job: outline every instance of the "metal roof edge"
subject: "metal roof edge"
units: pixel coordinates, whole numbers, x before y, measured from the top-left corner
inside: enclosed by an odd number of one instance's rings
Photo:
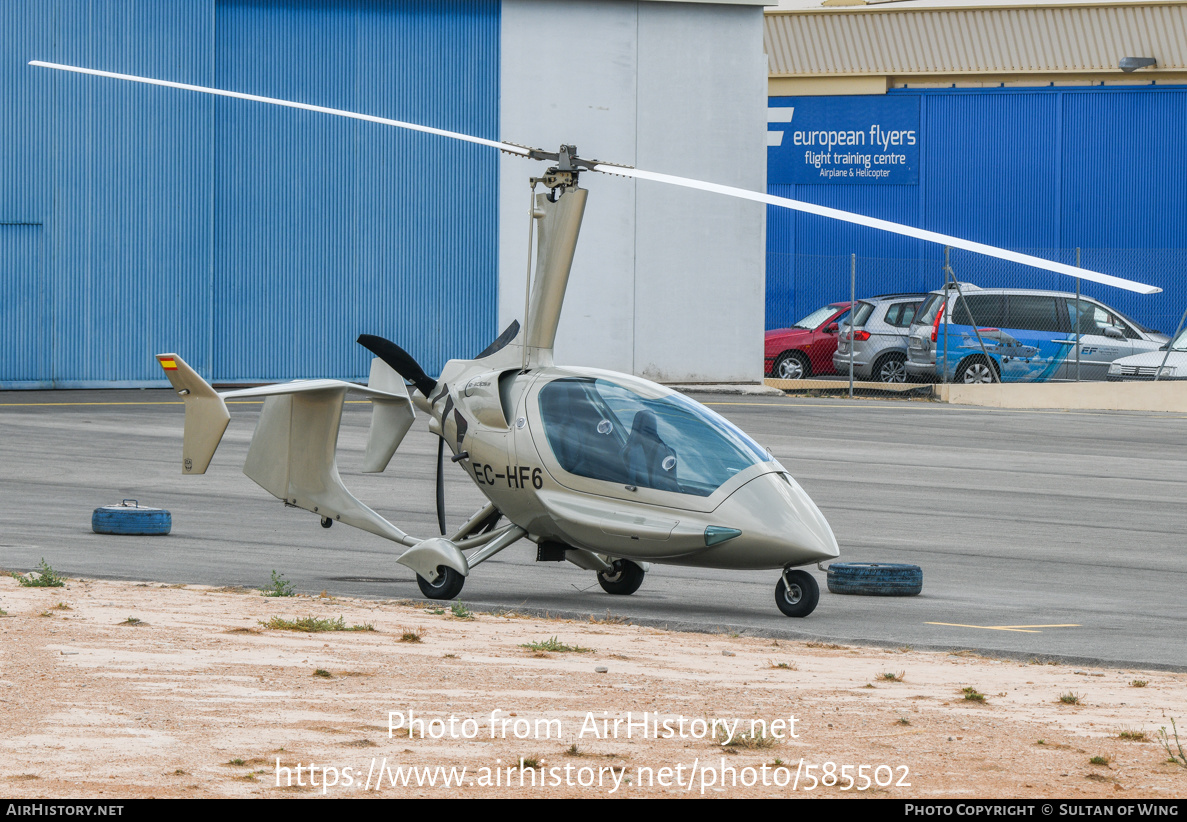
[[[1145,7],[1176,7],[1187,6],[1187,0],[1138,0],[1134,2],[1127,0],[1104,0],[1097,2],[1083,0],[1079,2],[1057,3],[1038,3],[935,6],[894,6],[887,4],[840,6],[825,6],[809,8],[782,9],[768,6],[764,14],[771,17],[786,16],[811,15],[897,13],[919,13],[989,11],[997,12],[1060,9],[1140,8]],[[684,0],[688,2],[711,2],[714,0]]]

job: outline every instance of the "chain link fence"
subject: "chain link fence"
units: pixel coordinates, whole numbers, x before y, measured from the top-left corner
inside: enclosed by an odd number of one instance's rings
[[[856,391],[906,390],[931,382],[1031,382],[1105,380],[1114,360],[1161,349],[1178,330],[1187,304],[1187,249],[1016,249],[1021,253],[1160,286],[1164,292],[1145,295],[956,249],[937,248],[935,257],[911,260],[852,255],[831,256],[770,253],[767,259],[767,376],[778,378],[854,382]],[[850,328],[850,300],[853,304],[854,328]],[[1162,375],[1157,369],[1144,377]]]

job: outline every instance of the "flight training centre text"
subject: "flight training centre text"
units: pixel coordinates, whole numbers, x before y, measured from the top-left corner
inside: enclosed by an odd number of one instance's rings
[[[857,101],[844,97],[771,98],[768,110],[768,182],[774,184],[805,184],[850,183],[914,184],[918,183],[919,133],[919,109],[918,96]]]
[[[882,166],[906,166],[908,155],[896,153],[861,153],[856,151],[832,150],[845,146],[866,146],[865,131],[794,131],[792,135],[792,145],[808,147],[804,153],[804,162],[819,170],[820,178],[847,177],[889,178],[891,170]],[[869,144],[875,146],[880,145],[884,152],[892,146],[913,146],[917,144],[916,130],[884,132],[878,124],[873,124],[869,131]],[[828,151],[812,150],[817,147]]]

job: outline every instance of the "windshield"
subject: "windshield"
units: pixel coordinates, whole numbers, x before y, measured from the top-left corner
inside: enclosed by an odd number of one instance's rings
[[[1137,322],[1130,317],[1115,309],[1108,308],[1108,310],[1122,320],[1146,334],[1161,334],[1158,330],[1146,326]]]
[[[545,432],[554,456],[566,472],[592,479],[706,497],[743,469],[774,459],[760,446],[723,417],[678,393],[657,399],[646,398],[614,383],[586,378],[564,378],[553,381],[540,391],[539,401]]]
[[[1184,328],[1169,344],[1169,349],[1176,351],[1187,351],[1187,328]]]
[[[795,323],[792,327],[797,328],[814,329],[821,325],[823,322],[837,312],[837,307],[831,306],[825,306],[814,311],[802,319]]]

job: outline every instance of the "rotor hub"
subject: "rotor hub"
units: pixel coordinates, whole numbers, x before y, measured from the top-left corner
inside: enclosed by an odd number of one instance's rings
[[[549,198],[553,203],[568,189],[574,187],[578,184],[579,175],[582,170],[592,170],[597,161],[578,157],[576,145],[562,144],[557,152],[547,152],[537,149],[530,149],[531,159],[556,161],[556,165],[549,167],[542,176],[531,178],[531,182],[541,184],[549,189]]]

